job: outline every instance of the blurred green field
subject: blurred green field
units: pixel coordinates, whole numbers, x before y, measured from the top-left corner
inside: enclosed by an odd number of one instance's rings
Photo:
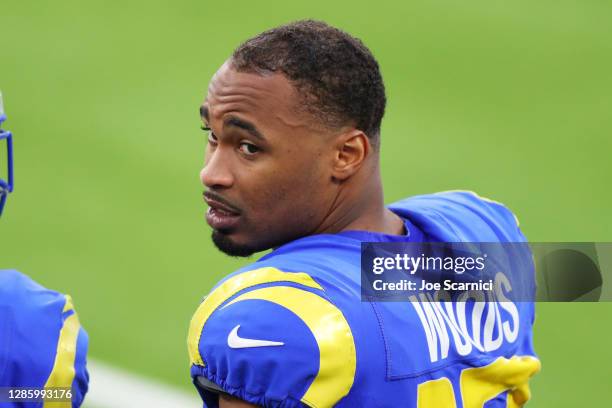
[[[244,263],[219,254],[210,243],[198,177],[206,140],[199,128],[198,108],[212,74],[241,40],[272,26],[303,17],[321,18],[362,38],[379,59],[390,99],[383,127],[382,163],[387,202],[410,195],[449,189],[470,189],[507,204],[518,214],[523,230],[532,241],[612,241],[612,23],[612,4],[600,1],[500,1],[334,2],[317,0],[300,3],[275,2],[141,1],[36,1],[1,0],[0,7],[0,85],[16,147],[16,190],[0,223],[0,268],[18,268],[47,286],[71,293],[91,338],[91,354],[104,361],[190,389],[185,338],[189,320],[200,300],[217,280]],[[612,400],[612,304],[539,304],[534,342],[545,368],[533,381],[533,407],[605,406]]]

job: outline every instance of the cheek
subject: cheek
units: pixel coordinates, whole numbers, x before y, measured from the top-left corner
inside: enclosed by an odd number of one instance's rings
[[[257,196],[250,202],[257,204],[256,215],[268,219],[275,223],[289,227],[296,224],[316,223],[323,213],[327,210],[325,190],[326,188],[324,179],[315,169],[302,167],[299,171],[279,171],[272,175],[265,184],[254,190]]]
[[[283,157],[275,157],[249,168],[241,169],[240,180],[236,182],[240,187],[242,200],[245,207],[252,228],[258,229],[263,226],[256,224],[265,220],[268,227],[274,225],[285,224],[287,228],[308,222],[316,223],[329,209],[331,177],[327,175],[320,153],[308,148],[301,147],[298,149],[289,147],[284,153]]]
[[[292,190],[286,185],[286,181],[281,178],[270,178],[262,183],[252,184],[249,188],[248,206],[252,209],[255,216],[269,218],[277,214],[280,209],[288,204],[292,199],[291,194]]]

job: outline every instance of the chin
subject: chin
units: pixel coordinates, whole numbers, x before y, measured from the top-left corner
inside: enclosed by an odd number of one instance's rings
[[[245,243],[236,242],[230,235],[217,230],[214,230],[212,234],[212,240],[216,247],[222,252],[230,256],[237,257],[249,257],[255,253],[269,248],[261,248]]]

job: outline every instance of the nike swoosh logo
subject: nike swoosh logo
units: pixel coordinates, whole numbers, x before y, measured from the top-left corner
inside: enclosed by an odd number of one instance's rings
[[[282,342],[243,338],[238,335],[238,331],[241,325],[237,325],[229,334],[227,339],[227,343],[230,348],[235,349],[247,348],[260,347],[283,346],[285,344]]]

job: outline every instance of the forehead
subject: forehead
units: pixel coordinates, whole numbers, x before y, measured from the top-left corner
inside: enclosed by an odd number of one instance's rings
[[[301,124],[303,120],[298,112],[298,92],[285,76],[279,73],[265,73],[237,72],[228,61],[215,73],[209,84],[208,93],[203,105],[203,115],[208,120],[220,119],[229,114],[238,114],[250,116],[254,120],[270,122],[275,120],[291,125]]]

